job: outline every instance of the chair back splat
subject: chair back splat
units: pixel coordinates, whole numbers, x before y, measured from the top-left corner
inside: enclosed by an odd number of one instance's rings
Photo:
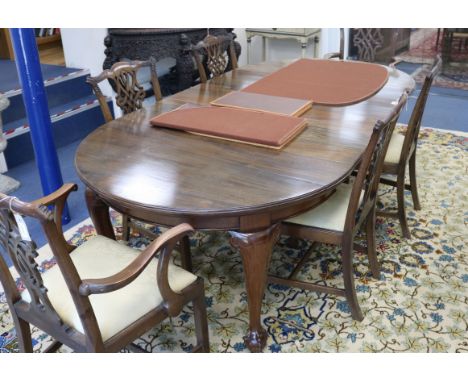
[[[105,70],[96,77],[88,77],[87,82],[91,85],[96,96],[99,102],[106,121],[107,123],[113,119],[104,95],[99,87],[99,83],[108,79],[116,94],[116,103],[125,115],[142,108],[144,99],[149,96],[137,78],[137,73],[144,68],[149,68],[152,91],[157,101],[161,101],[162,97],[156,69],[156,61],[152,56],[148,61],[132,61],[126,62],[124,61],[115,63],[110,69]]]
[[[208,34],[204,39],[197,44],[193,46],[191,51],[198,69],[200,78],[200,82],[204,83],[212,77],[217,77],[228,71],[235,69],[238,67],[233,38],[230,36],[216,36]]]

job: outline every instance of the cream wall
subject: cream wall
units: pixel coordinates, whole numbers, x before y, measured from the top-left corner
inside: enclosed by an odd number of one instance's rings
[[[301,45],[297,40],[291,39],[267,39],[266,44],[267,60],[273,61],[276,60],[296,58],[301,56]],[[326,53],[339,50],[339,28],[323,28],[320,33],[319,52],[319,57],[323,57]],[[251,64],[260,63],[262,59],[262,38],[259,36],[253,36],[251,44]],[[247,43],[246,39],[245,28],[237,28],[233,31],[237,34],[237,41],[241,44],[242,52],[239,62],[240,65],[245,65],[247,62]],[[306,57],[313,57],[313,44],[311,41],[306,50]]]
[[[105,48],[103,41],[107,34],[107,28],[61,28],[61,35],[66,65],[68,67],[89,69],[92,76],[99,74],[102,70],[102,65],[105,58],[104,50]],[[111,95],[113,91],[107,82],[104,82],[102,87],[104,94]]]

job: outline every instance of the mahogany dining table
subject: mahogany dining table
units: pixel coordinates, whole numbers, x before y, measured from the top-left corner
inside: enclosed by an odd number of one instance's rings
[[[414,90],[415,82],[410,76],[394,68],[388,68],[389,77],[383,88],[365,101],[346,106],[329,106],[315,105],[303,115],[308,121],[308,127],[284,148],[280,150],[221,140],[180,131],[152,127],[149,120],[157,115],[174,109],[186,103],[205,105],[233,90],[239,90],[285,66],[286,61],[245,66],[166,98],[152,106],[123,116],[101,126],[83,140],[77,150],[75,164],[79,176],[87,188],[86,199],[91,218],[98,233],[113,238],[114,234],[109,215],[109,207],[143,221],[171,227],[183,222],[189,223],[197,230],[222,230],[230,232],[232,244],[239,249],[242,258],[249,311],[249,329],[244,338],[246,346],[252,351],[262,351],[266,343],[267,334],[261,323],[261,307],[266,285],[268,268],[273,246],[279,235],[281,221],[307,210],[324,201],[335,188],[349,176],[359,161],[370,137],[374,124],[388,115],[403,92]]]

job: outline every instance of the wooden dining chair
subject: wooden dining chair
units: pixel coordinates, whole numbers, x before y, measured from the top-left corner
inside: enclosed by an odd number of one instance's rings
[[[49,334],[55,341],[46,351],[57,351],[63,344],[78,352],[114,352],[128,346],[130,350],[142,351],[131,342],[168,317],[177,316],[185,305],[191,302],[193,306],[197,343],[193,351],[209,352],[209,344],[203,280],[189,272],[170,263],[174,245],[193,229],[187,224],[181,224],[165,232],[142,251],[127,246],[102,236],[97,235],[77,247],[65,242],[60,219],[68,194],[78,188],[75,184],[66,184],[50,195],[32,203],[25,203],[13,197],[0,194],[0,243],[5,253],[11,260],[20,278],[19,283],[12,275],[3,256],[0,256],[0,277],[16,330],[20,351],[33,352],[30,324]],[[27,236],[19,214],[39,220],[50,245],[56,265],[40,272],[36,260],[38,254],[35,243]]]
[[[310,251],[299,263],[287,278],[282,278],[275,276],[269,276],[269,282],[324,293],[330,293],[345,297],[349,305],[353,319],[361,321],[363,317],[357,298],[354,285],[353,262],[353,247],[367,252],[373,278],[380,279],[380,268],[376,254],[375,241],[375,214],[377,193],[382,165],[392,133],[401,110],[407,99],[406,92],[400,99],[397,105],[384,122],[378,121],[375,125],[369,142],[362,156],[358,169],[357,175],[353,183],[342,183],[326,201],[313,209],[284,221],[282,225],[282,234],[307,239],[314,242]],[[344,289],[297,280],[295,276],[311,254],[317,243],[324,243],[342,245],[341,254],[344,283]],[[353,243],[355,235],[361,226],[365,226],[367,239],[367,248],[361,248]]]
[[[411,234],[408,228],[404,198],[404,191],[410,189],[413,201],[413,205],[416,210],[420,210],[421,208],[418,194],[416,176],[416,156],[417,144],[421,123],[430,89],[434,79],[438,74],[442,67],[442,60],[440,56],[437,56],[431,71],[425,78],[424,82],[409,121],[405,135],[403,135],[398,132],[393,133],[385,159],[382,172],[381,184],[382,183],[396,187],[398,209],[397,213],[378,211],[378,215],[388,217],[399,219],[403,235],[407,239],[411,239]],[[405,173],[408,166],[409,172],[410,184],[405,184]],[[396,180],[385,178],[386,174],[396,176]]]
[[[377,53],[384,43],[384,37],[380,28],[359,28],[361,29],[356,29],[353,38],[353,43],[357,49],[357,52],[355,56],[348,58],[354,60],[368,62],[386,64],[384,65],[395,66],[398,62],[393,57],[382,62],[377,59]],[[329,53],[324,55],[324,59],[328,59],[337,58],[341,60],[345,59],[344,45],[345,45],[345,28],[339,28],[340,34],[340,48],[338,52]],[[391,36],[390,44],[394,45],[397,37],[397,33],[395,30]]]
[[[156,70],[156,61],[152,56],[148,61],[133,61],[117,62],[109,69],[103,71],[102,73],[95,77],[88,76],[86,81],[90,84],[98,100],[106,122],[113,121],[113,115],[110,110],[106,98],[98,85],[103,81],[108,80],[111,84],[115,92],[115,101],[124,114],[127,114],[142,108],[144,100],[147,96],[147,93],[136,77],[143,68],[148,68],[150,72],[150,80],[154,96],[157,101],[162,101],[162,96]],[[146,229],[141,223],[136,222],[127,215],[122,213],[122,239],[128,241],[130,234],[132,228],[142,233],[146,236],[154,239],[156,237],[151,230]]]
[[[222,35],[216,36],[209,34],[201,41],[192,47],[191,52],[197,66],[201,83],[206,83],[209,78],[217,77],[230,70],[237,69],[238,66],[233,37]]]
[[[146,91],[137,79],[138,72],[147,67],[150,72],[150,80],[153,93],[157,101],[162,100],[162,96],[156,70],[156,60],[152,57],[146,61],[124,61],[115,63],[110,69],[105,70],[95,77],[88,76],[86,81],[90,84],[100,104],[106,122],[113,120],[112,114],[106,101],[106,97],[103,94],[99,86],[102,81],[108,80],[115,91],[115,99],[117,104],[124,114],[127,114],[143,107],[143,102],[147,96]]]
[[[330,59],[337,58],[340,60],[344,60],[344,53],[345,37],[344,28],[339,28],[340,36],[340,44],[339,51],[337,52],[333,52],[325,54],[323,58],[326,59]]]

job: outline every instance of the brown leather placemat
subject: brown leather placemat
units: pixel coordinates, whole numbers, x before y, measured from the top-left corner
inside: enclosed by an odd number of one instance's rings
[[[310,100],[315,104],[330,105],[346,105],[365,100],[380,90],[388,80],[388,70],[383,66],[371,63],[348,61],[301,59],[255,82],[241,91],[247,92]]]
[[[311,108],[312,104],[311,100],[305,100],[261,94],[237,91],[233,91],[211,102],[211,105],[230,107],[260,111],[292,116],[299,116]]]
[[[302,131],[307,122],[302,118],[281,115],[244,109],[221,107],[202,106],[187,104],[177,109],[157,116],[151,119],[151,124],[155,126],[187,131],[216,138],[230,140],[278,149],[283,147]]]

